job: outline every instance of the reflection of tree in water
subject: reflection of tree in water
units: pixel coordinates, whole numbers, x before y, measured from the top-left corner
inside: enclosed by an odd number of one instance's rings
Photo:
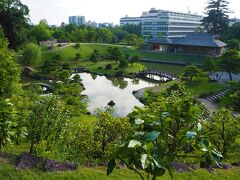
[[[112,85],[116,87],[119,87],[121,89],[125,89],[128,85],[128,81],[126,81],[125,82],[124,77],[112,77],[114,78],[109,78],[110,81],[112,81]]]
[[[97,76],[96,74],[91,74],[92,79],[94,80],[98,77]]]
[[[132,78],[132,83],[136,85],[137,84],[139,84],[140,79],[136,78],[134,78],[133,80]]]

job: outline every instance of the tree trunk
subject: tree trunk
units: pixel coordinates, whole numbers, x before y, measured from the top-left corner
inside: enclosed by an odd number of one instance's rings
[[[31,142],[30,153],[33,154],[34,148],[34,144],[35,143]]]
[[[229,74],[230,81],[232,81],[232,76],[231,72],[228,72]]]
[[[191,76],[189,80],[190,85],[192,82],[193,76]]]

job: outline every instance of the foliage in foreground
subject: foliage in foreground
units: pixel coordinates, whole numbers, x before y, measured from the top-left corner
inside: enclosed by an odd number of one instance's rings
[[[164,175],[167,171],[172,175],[172,163],[178,158],[182,158],[193,157],[202,159],[205,158],[206,162],[210,164],[213,163],[220,163],[221,154],[218,152],[212,144],[208,142],[207,137],[204,136],[204,130],[202,127],[208,115],[203,110],[198,104],[184,89],[181,88],[177,91],[171,91],[169,95],[165,97],[161,96],[156,99],[156,101],[147,106],[145,109],[136,108],[134,115],[134,123],[133,123],[135,134],[125,140],[125,142],[113,153],[108,165],[108,173],[109,175],[116,166],[116,161],[117,159],[121,161],[130,169],[138,173],[143,180],[144,177],[140,169],[147,173],[148,175],[152,175],[152,179],[156,179],[156,177]]]

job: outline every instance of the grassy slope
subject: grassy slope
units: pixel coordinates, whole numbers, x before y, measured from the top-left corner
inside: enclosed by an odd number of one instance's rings
[[[139,51],[134,48],[128,48],[121,46],[119,46],[125,54],[126,53],[127,53],[132,56],[135,55],[140,55],[141,58],[148,59],[152,59],[164,61],[168,61],[179,62],[195,64],[201,64],[203,60],[204,57],[200,56],[185,55],[179,54],[166,53],[156,52],[151,52]],[[43,53],[43,58],[42,56],[43,61],[47,59],[52,58],[57,54],[61,54],[65,62],[68,62],[73,60],[77,52],[80,53],[83,59],[88,59],[93,51],[96,49],[101,53],[99,54],[104,54],[106,51],[108,47],[113,46],[111,45],[91,44],[81,44],[80,48],[78,49],[72,48],[74,47],[59,48],[52,51],[47,52]]]

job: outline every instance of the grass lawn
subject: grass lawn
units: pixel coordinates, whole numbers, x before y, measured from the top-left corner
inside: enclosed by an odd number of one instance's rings
[[[114,45],[106,44],[81,44],[79,49],[77,49],[72,46],[67,47],[63,48],[57,48],[51,51],[46,51],[46,49],[42,47],[43,51],[42,60],[40,63],[41,65],[45,60],[49,59],[53,59],[56,54],[60,54],[63,58],[64,63],[65,62],[72,62],[75,57],[76,53],[80,53],[83,59],[89,59],[92,52],[96,49],[98,50],[100,54],[105,54],[107,49]],[[119,46],[125,54],[126,53],[127,53],[132,56],[134,55],[138,55],[142,58],[146,59],[150,59],[173,62],[178,62],[192,64],[202,64],[202,62],[204,58],[203,56],[198,56],[186,55],[169,53],[159,52],[152,52],[140,51],[135,48],[128,48],[124,46]]]
[[[203,93],[211,93],[218,92],[222,90],[223,90],[229,86],[226,84],[215,82],[213,82],[209,81],[207,77],[200,77],[198,78],[194,78],[192,84],[186,83],[186,85],[187,87],[194,96],[198,96],[202,94]]]
[[[149,69],[153,69],[162,71],[167,72],[172,74],[181,75],[179,74],[183,73],[185,66],[174,65],[166,64],[155,63],[147,62],[141,62],[141,64],[145,66],[145,67]]]
[[[39,170],[16,170],[15,165],[11,164],[4,159],[0,158],[0,179],[5,180],[5,179],[18,180],[33,180],[31,179],[38,180],[46,179],[49,180],[64,179],[95,180],[123,180],[136,179],[140,179],[135,173],[127,169],[123,168],[114,170],[112,174],[107,178],[106,172],[106,168],[102,167],[91,168],[83,167],[79,167],[76,172],[63,172],[45,173]],[[174,179],[181,180],[235,180],[239,179],[240,175],[240,169],[234,168],[230,170],[217,170],[215,174],[210,174],[207,170],[203,169],[191,172],[183,173],[174,173]],[[163,177],[160,177],[156,179],[170,180],[170,176],[166,173]]]
[[[115,64],[117,63],[114,61],[109,60],[105,60],[103,61],[99,61],[95,63],[94,63],[90,61],[83,61],[79,63],[80,66],[84,66],[86,69],[92,72],[94,72],[98,74],[105,75],[105,74],[110,75],[115,75],[117,71],[123,71],[123,75],[128,75],[134,73],[138,73],[140,69],[141,70],[144,69],[144,66],[140,64],[136,63],[134,63],[132,67],[129,63],[129,66],[127,68],[121,69],[118,68],[119,64]],[[112,69],[108,70],[105,68],[107,64],[111,64],[112,65]],[[100,67],[101,69],[98,68]]]
[[[127,48],[123,49],[124,52],[132,55],[140,55],[141,58],[146,59],[150,59],[162,61],[175,62],[177,62],[189,64],[202,64],[204,57],[205,56],[190,55],[178,54],[162,52],[150,52],[137,50],[133,48]]]

